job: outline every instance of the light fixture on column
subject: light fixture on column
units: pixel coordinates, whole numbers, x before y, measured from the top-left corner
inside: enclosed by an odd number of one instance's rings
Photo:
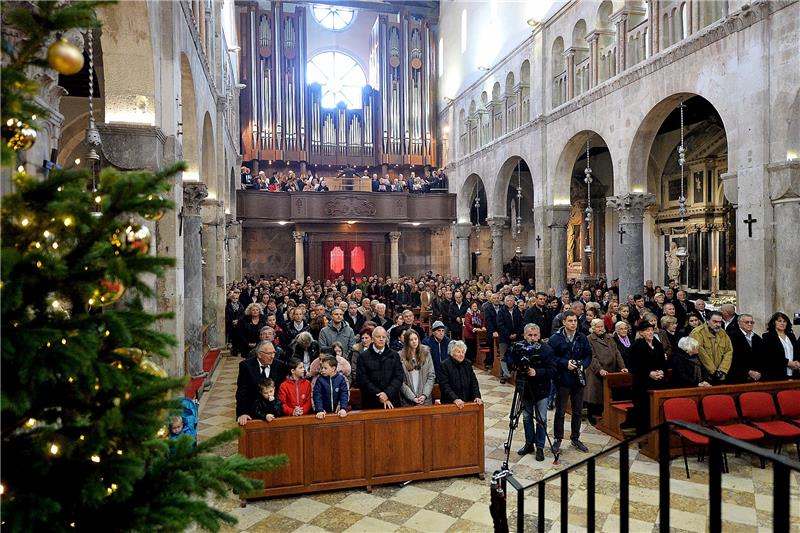
[[[590,232],[593,212],[591,205],[591,185],[593,181],[592,174],[592,170],[590,167],[590,144],[587,138],[586,149],[586,167],[584,171],[585,176],[584,181],[587,186],[587,205],[585,211],[585,217],[587,241],[583,252],[590,257],[593,252],[591,245],[591,236]]]
[[[680,169],[680,195],[678,200],[679,204],[679,210],[680,220],[682,223],[687,213],[685,193],[684,174],[686,148],[684,142],[684,111],[685,105],[682,100],[679,105],[680,113],[680,144],[678,148],[678,162]]]
[[[92,210],[91,214],[96,217],[102,216],[101,207],[102,197],[98,194],[97,187],[97,179],[100,160],[99,150],[101,145],[101,139],[100,134],[96,126],[94,115],[93,100],[94,85],[93,80],[94,73],[93,52],[93,30],[90,29],[87,33],[88,73],[88,94],[89,120],[85,134],[85,142],[88,147],[86,159],[89,166],[92,178]]]
[[[481,255],[480,244],[480,209],[479,186],[479,182],[476,178],[475,197],[474,205],[475,209],[475,223],[473,227],[475,231],[476,243],[476,249],[473,255],[479,256]]]

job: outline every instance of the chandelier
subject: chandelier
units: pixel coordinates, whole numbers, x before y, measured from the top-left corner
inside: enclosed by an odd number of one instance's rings
[[[474,205],[475,211],[475,223],[473,228],[475,232],[476,242],[476,249],[473,255],[479,256],[481,255],[480,244],[480,207],[479,186],[479,182],[476,178],[475,195]]]
[[[586,145],[586,167],[584,171],[585,176],[584,181],[587,186],[587,205],[585,211],[586,233],[587,237],[584,252],[587,256],[591,256],[592,252],[590,232],[593,211],[591,205],[591,185],[593,180],[592,175],[592,170],[590,167],[590,144],[588,139]]]
[[[102,216],[101,205],[102,199],[97,190],[97,181],[100,158],[98,151],[101,145],[101,137],[96,125],[94,114],[94,104],[93,97],[94,87],[93,78],[94,74],[93,51],[93,30],[90,29],[87,33],[88,61],[88,94],[89,120],[85,134],[85,142],[88,147],[87,157],[87,161],[90,166],[92,181],[92,196],[93,202],[91,214],[96,217]]]
[[[521,214],[521,202],[522,198],[521,177],[521,160],[519,158],[517,168],[517,175],[518,181],[517,186],[516,205],[516,209],[515,230],[513,235],[514,241],[521,232],[522,219]]]
[[[678,148],[678,162],[680,169],[680,195],[678,199],[679,205],[679,210],[680,220],[682,223],[687,213],[685,191],[685,178],[684,173],[686,150],[684,142],[684,111],[685,105],[682,100],[679,105],[680,115],[680,144]]]

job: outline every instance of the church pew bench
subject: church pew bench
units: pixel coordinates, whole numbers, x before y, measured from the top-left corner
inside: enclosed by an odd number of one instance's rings
[[[362,394],[360,389],[356,387],[352,387],[349,392],[350,392],[350,399],[349,404],[351,409],[359,410],[362,406]],[[441,400],[441,394],[438,382],[437,384],[434,384],[432,393],[432,397],[434,401]]]
[[[626,396],[630,399],[630,392],[633,381],[631,373],[614,372],[608,374],[602,379],[603,387],[603,413],[596,426],[597,429],[618,439],[623,440],[624,436],[620,426],[626,419],[628,412],[633,406],[631,400],[623,400],[615,399],[621,396]]]
[[[800,380],[786,380],[727,385],[720,385],[709,387],[698,387],[669,389],[650,391],[650,418],[651,428],[664,421],[663,410],[663,404],[666,399],[680,397],[693,399],[700,405],[703,396],[709,395],[722,394],[733,396],[738,406],[738,396],[743,393],[761,391],[770,393],[774,396],[781,390],[800,390]],[[657,460],[658,452],[658,432],[652,432],[642,449],[643,453],[649,457]],[[681,451],[679,438],[672,436],[670,446],[670,453],[674,455],[680,455]]]
[[[277,470],[252,473],[248,475],[265,483],[261,490],[241,495],[241,505],[245,506],[247,500],[366,486],[368,492],[376,485],[468,475],[484,478],[484,406],[468,402],[461,411],[455,405],[441,405],[353,411],[344,418],[329,416],[322,421],[310,416],[276,418],[273,422],[253,421],[244,426],[239,441],[239,453],[248,458],[280,454],[287,454],[289,465]]]

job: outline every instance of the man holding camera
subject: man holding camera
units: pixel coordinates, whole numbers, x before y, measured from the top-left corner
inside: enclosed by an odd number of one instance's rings
[[[582,452],[588,452],[588,448],[579,440],[580,432],[584,391],[586,383],[584,369],[588,368],[592,359],[592,352],[591,347],[586,336],[578,330],[578,318],[574,311],[569,310],[562,314],[562,327],[550,337],[549,344],[553,351],[555,356],[557,370],[557,387],[556,410],[554,422],[554,451],[559,451],[564,432],[564,423],[567,401],[571,402],[572,409],[571,424],[571,445]]]
[[[539,326],[533,323],[529,323],[524,326],[523,340],[514,344],[512,348],[512,361],[513,367],[517,372],[517,386],[524,384],[524,392],[522,400],[523,423],[525,438],[525,444],[517,453],[522,456],[532,452],[535,444],[535,460],[544,461],[544,448],[546,432],[548,397],[552,381],[556,375],[556,365],[552,349],[546,344],[540,344],[541,332]],[[537,421],[534,432],[534,417]]]

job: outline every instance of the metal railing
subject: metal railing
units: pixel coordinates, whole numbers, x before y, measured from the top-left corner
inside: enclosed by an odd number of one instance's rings
[[[666,533],[670,531],[670,438],[673,428],[689,429],[708,438],[709,482],[709,530],[713,533],[722,531],[722,499],[723,447],[746,452],[772,464],[773,472],[773,531],[778,532],[788,532],[790,528],[791,471],[800,472],[800,463],[790,458],[695,424],[672,420],[655,427],[650,432],[659,431],[659,532]],[[523,486],[511,475],[506,477],[506,481],[517,491],[517,533],[524,533],[524,509],[526,491],[535,489],[538,497],[537,528],[539,532],[545,532],[545,492],[547,483],[560,479],[560,526],[562,533],[569,530],[569,474],[586,466],[587,516],[586,530],[590,532],[595,531],[595,488],[597,459],[619,452],[619,531],[625,533],[629,532],[629,451],[631,445],[647,438],[648,434],[625,440],[595,455],[529,485]]]

